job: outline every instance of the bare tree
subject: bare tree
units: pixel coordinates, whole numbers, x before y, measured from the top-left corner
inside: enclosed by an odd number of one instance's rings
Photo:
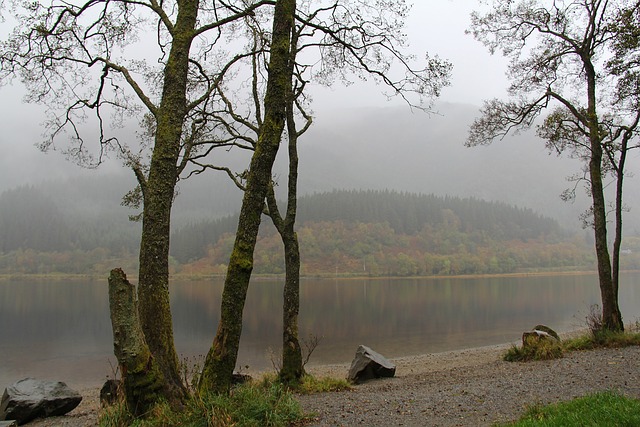
[[[283,370],[281,377],[286,381],[298,379],[302,374],[302,360],[297,335],[297,327],[300,257],[294,229],[297,169],[297,139],[302,131],[297,131],[293,117],[294,106],[305,115],[299,104],[306,82],[330,84],[337,78],[347,82],[353,75],[363,78],[372,77],[392,90],[389,96],[400,96],[412,105],[427,109],[424,100],[437,96],[442,86],[448,83],[450,64],[437,58],[426,58],[426,67],[418,69],[411,68],[412,57],[403,54],[401,48],[406,41],[399,30],[408,11],[404,1],[398,0],[387,8],[381,8],[373,1],[303,2],[297,9],[290,36],[291,47],[288,59],[288,81],[296,80],[301,86],[278,92],[277,111],[285,116],[288,133],[290,163],[286,214],[284,218],[279,213],[270,177],[260,185],[260,194],[267,197],[268,212],[282,236],[285,247],[286,271],[283,346],[283,360],[288,368]],[[256,124],[247,123],[243,116],[235,115],[234,120],[259,135],[255,148],[251,167],[244,176],[247,180],[240,223],[223,293],[222,314],[215,340],[207,358],[200,388],[220,392],[227,392],[235,365],[241,330],[241,315],[253,265],[253,251],[259,223],[257,199],[248,200],[250,178],[259,172],[253,164],[261,155],[258,149],[271,121],[268,117],[271,99],[268,84],[264,107],[264,121],[260,115],[259,99],[255,104]],[[301,53],[314,49],[318,54],[306,63],[301,60]],[[228,126],[241,140],[246,140],[246,134],[232,126]],[[267,159],[272,165],[275,152],[268,151]],[[273,78],[273,65],[268,66],[269,81]],[[251,221],[244,215],[245,209],[251,209]],[[396,77],[392,67],[395,63],[401,74]],[[237,183],[239,175],[226,171]],[[274,45],[270,46],[270,61],[273,61]],[[270,141],[275,134],[268,133]],[[254,90],[253,99],[259,98]],[[284,130],[284,123],[278,138]]]
[[[599,280],[603,309],[603,326],[611,330],[624,330],[618,302],[618,258],[620,247],[622,219],[622,186],[626,154],[638,124],[637,110],[621,110],[620,98],[614,89],[619,78],[606,67],[606,60],[617,37],[611,26],[620,2],[603,0],[555,1],[549,6],[538,1],[518,1],[500,0],[495,2],[491,11],[483,15],[474,12],[470,32],[493,52],[499,50],[510,59],[508,75],[511,81],[508,101],[494,99],[484,103],[480,118],[476,119],[470,129],[467,145],[471,146],[490,143],[510,133],[535,126],[539,117],[549,110],[542,124],[537,126],[538,135],[545,140],[548,148],[557,153],[569,152],[585,162],[584,179],[587,183],[592,201],[589,217],[594,230]],[[608,248],[607,225],[608,204],[605,197],[606,180],[610,172],[618,182],[615,204],[616,216],[616,241],[613,262]]]
[[[242,315],[253,264],[253,255],[265,199],[271,179],[271,172],[278,150],[286,116],[286,100],[290,97],[292,68],[293,64],[290,57],[291,37],[296,6],[296,0],[281,0],[276,3],[274,12],[265,106],[264,118],[247,177],[247,181],[233,249],[228,268],[222,297],[220,322],[212,346],[207,355],[200,379],[200,390],[212,392],[228,392],[231,384],[231,378],[235,366],[242,326]]]
[[[615,35],[613,42],[614,55],[606,64],[608,72],[617,77],[615,96],[616,114],[612,118],[608,118],[608,122],[615,136],[609,144],[605,145],[605,152],[616,177],[615,204],[615,236],[613,244],[613,279],[617,298],[620,264],[620,251],[623,237],[622,230],[622,220],[623,212],[626,208],[623,202],[623,183],[627,173],[625,168],[627,159],[627,155],[630,150],[640,148],[640,141],[637,136],[640,117],[640,66],[639,58],[640,54],[640,2],[626,2],[623,7],[617,10],[610,29]],[[617,121],[616,116],[621,113],[628,117],[627,122],[622,125],[614,126]]]
[[[280,377],[283,382],[290,383],[299,380],[304,373],[301,347],[298,336],[299,294],[300,274],[300,253],[298,241],[295,231],[295,221],[297,210],[298,140],[311,126],[312,118],[304,108],[306,82],[302,75],[304,67],[299,67],[295,61],[298,53],[298,41],[301,27],[297,26],[292,33],[291,42],[291,60],[294,64],[292,76],[293,84],[291,95],[286,101],[286,138],[288,145],[289,172],[287,178],[287,190],[285,216],[280,213],[275,188],[278,183],[274,180],[269,185],[263,213],[270,217],[282,239],[285,253],[285,277],[283,291],[283,350]],[[232,99],[221,89],[219,93],[225,101],[225,110],[215,113],[215,120],[222,124],[229,136],[239,141],[237,145],[249,150],[255,149],[263,122],[262,111],[264,111],[263,76],[267,74],[266,69],[268,46],[259,47],[268,37],[260,22],[247,18],[247,24],[253,30],[255,55],[251,61],[252,76],[247,86],[251,88],[248,103],[251,107],[240,113],[235,103],[239,102],[239,98]],[[210,169],[224,171],[233,181],[240,190],[246,191],[245,181],[248,171],[235,172],[229,167],[206,162],[206,156],[196,156],[191,162],[198,167],[191,174],[198,174]],[[298,130],[297,123],[298,119],[302,119],[303,123],[302,129]]]
[[[181,401],[186,392],[180,378],[173,338],[171,314],[169,305],[168,266],[170,219],[176,184],[190,158],[206,148],[203,141],[219,146],[236,143],[211,137],[217,127],[208,120],[207,112],[216,106],[215,90],[241,60],[252,55],[241,43],[235,42],[238,52],[230,55],[225,43],[238,29],[236,23],[276,1],[216,1],[202,4],[199,0],[179,0],[166,2],[123,0],[105,1],[92,0],[74,4],[64,1],[54,1],[48,6],[37,2],[27,4],[18,17],[18,24],[8,40],[2,43],[0,61],[0,80],[5,81],[17,75],[28,85],[28,101],[46,104],[51,112],[47,126],[48,138],[41,146],[46,149],[65,137],[72,143],[66,145],[66,153],[80,164],[96,166],[110,153],[117,153],[134,172],[140,187],[128,196],[128,202],[143,202],[138,291],[140,319],[145,339],[163,375],[163,396],[173,402]],[[122,140],[110,126],[125,126],[131,117],[138,117],[145,132],[141,145]],[[87,143],[89,135],[98,142],[94,147]]]

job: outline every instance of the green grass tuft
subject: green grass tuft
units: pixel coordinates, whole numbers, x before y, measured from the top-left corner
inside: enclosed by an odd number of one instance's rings
[[[564,341],[564,346],[567,351],[572,351],[589,350],[599,348],[618,348],[636,345],[640,345],[640,333],[636,332],[617,332],[605,330],[600,330],[592,333]]]
[[[502,426],[525,427],[560,427],[613,426],[640,426],[640,400],[628,398],[617,393],[611,392],[602,392],[569,401],[542,407],[538,406],[531,407],[520,420],[511,423],[501,424]]]
[[[179,412],[174,411],[166,404],[159,404],[155,406],[145,419],[134,419],[129,413],[124,402],[102,410],[99,422],[100,427],[123,427],[127,426],[138,427],[178,426],[201,427],[219,427],[234,426],[238,427],[269,426],[287,426],[302,422],[305,417],[299,404],[291,391],[278,383],[271,383],[262,382],[243,384],[233,389],[229,395],[202,395],[195,394],[189,399],[184,409]]]
[[[351,384],[345,379],[340,379],[329,377],[325,377],[319,378],[309,374],[305,374],[297,383],[287,385],[288,389],[293,392],[303,394],[310,394],[328,392],[333,392],[347,390],[352,388]],[[261,387],[267,387],[279,381],[276,373],[266,373],[258,383]]]
[[[562,357],[564,353],[563,344],[560,342],[544,339],[534,344],[530,344],[526,346],[518,347],[514,345],[503,355],[503,360],[513,362],[523,362],[535,360],[548,360],[560,358]]]
[[[563,357],[564,353],[574,351],[590,350],[600,348],[618,348],[636,345],[640,345],[640,333],[636,328],[630,332],[617,332],[605,330],[593,330],[586,334],[559,342],[544,339],[537,342],[533,342],[526,346],[520,347],[512,345],[503,356],[503,360],[512,362],[517,361],[523,362],[537,360],[548,360]]]
[[[294,391],[296,391],[302,394],[309,394],[327,392],[333,392],[346,390],[350,390],[352,387],[350,383],[345,379],[339,379],[328,377],[317,378],[311,375],[304,375],[301,381]]]

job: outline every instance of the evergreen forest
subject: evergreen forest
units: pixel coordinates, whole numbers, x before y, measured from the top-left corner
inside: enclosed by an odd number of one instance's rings
[[[528,209],[472,198],[429,195],[383,190],[336,190],[302,196],[299,201],[298,230],[302,255],[302,274],[309,276],[393,276],[495,274],[560,270],[592,270],[595,263],[589,234],[564,231],[556,221]],[[116,265],[134,272],[137,268],[137,255],[140,224],[128,221],[128,209],[105,208],[114,204],[107,201],[87,201],[87,197],[118,196],[117,190],[96,190],[97,181],[85,180],[63,190],[42,186],[24,186],[5,191],[0,196],[0,274],[85,274],[103,277]],[[173,275],[196,276],[224,274],[232,246],[237,214],[215,218],[184,221],[173,231],[171,238],[171,267]],[[253,270],[259,274],[282,274],[284,270],[281,239],[266,216],[262,224]],[[627,269],[640,268],[640,238],[626,237],[621,265]],[[74,204],[65,198],[85,194]]]

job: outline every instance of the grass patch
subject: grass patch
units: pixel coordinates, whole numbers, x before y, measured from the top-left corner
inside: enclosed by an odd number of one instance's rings
[[[195,390],[182,411],[178,412],[172,410],[168,404],[157,404],[145,419],[136,419],[129,413],[123,400],[114,405],[101,409],[99,421],[100,427],[158,427],[163,426],[216,427],[252,427],[301,425],[307,418],[293,394],[297,393],[306,394],[346,390],[352,388],[347,380],[327,377],[319,378],[306,374],[297,385],[289,386],[281,385],[276,373],[264,375],[261,379],[234,387],[229,395],[210,395],[200,396]]]
[[[304,375],[300,383],[294,390],[302,394],[309,394],[325,392],[334,392],[352,389],[351,384],[345,379],[339,379],[328,377],[317,378],[311,375]]]
[[[617,332],[604,329],[590,329],[590,332],[580,336],[557,342],[552,340],[542,339],[537,342],[531,342],[526,346],[519,347],[514,345],[503,355],[503,360],[512,362],[517,361],[523,362],[537,360],[548,360],[563,357],[565,352],[575,351],[590,350],[601,348],[620,348],[630,346],[636,346],[640,345],[640,325],[636,323],[629,328],[629,331],[623,332]]]
[[[293,392],[303,394],[310,394],[328,392],[334,392],[352,389],[351,384],[345,379],[340,379],[329,377],[325,377],[319,378],[309,374],[305,374],[298,383],[287,385],[288,389]],[[265,387],[271,384],[278,382],[278,377],[277,373],[270,373],[264,375],[260,381],[261,386]]]
[[[503,360],[513,362],[523,362],[535,360],[547,360],[556,359],[562,357],[564,353],[564,348],[562,342],[544,339],[534,344],[530,344],[526,346],[518,347],[514,345],[503,355]]]
[[[529,427],[549,427],[556,426],[561,427],[610,426],[640,426],[640,400],[631,399],[614,392],[601,392],[570,401],[546,406],[537,406],[529,408],[520,420],[510,423],[500,425],[502,426]]]
[[[158,404],[145,419],[134,419],[129,413],[124,402],[103,409],[100,415],[99,423],[100,427],[149,427],[172,426],[207,427],[228,427],[289,426],[301,422],[306,419],[299,404],[290,390],[278,383],[251,382],[234,388],[229,395],[210,395],[200,396],[196,394],[191,397],[182,411],[178,412],[174,411],[166,404]]]
[[[602,330],[598,331],[594,331],[588,334],[567,340],[563,344],[567,351],[572,351],[587,350],[599,348],[618,348],[636,345],[640,345],[640,333],[636,330],[628,332],[615,332],[607,330]]]

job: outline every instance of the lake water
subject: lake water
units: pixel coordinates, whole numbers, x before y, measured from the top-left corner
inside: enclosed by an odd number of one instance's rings
[[[517,277],[410,279],[306,279],[301,282],[300,336],[304,338],[314,335],[321,338],[309,364],[349,363],[358,345],[365,344],[388,357],[395,357],[519,341],[522,332],[542,322],[560,332],[583,327],[590,305],[600,301],[596,275],[560,275]],[[82,281],[56,282],[22,280],[0,282],[0,389],[17,380],[28,376],[62,380],[75,387],[98,386],[111,374],[116,363],[113,354],[106,280],[91,282]],[[171,285],[171,294],[176,346],[181,357],[191,360],[207,353],[217,329],[222,280],[180,282]],[[252,370],[271,369],[273,355],[279,353],[281,336],[281,280],[254,280],[251,285],[245,310],[243,332],[238,364]],[[635,321],[640,315],[640,273],[625,273],[621,278],[620,301],[625,322]]]

